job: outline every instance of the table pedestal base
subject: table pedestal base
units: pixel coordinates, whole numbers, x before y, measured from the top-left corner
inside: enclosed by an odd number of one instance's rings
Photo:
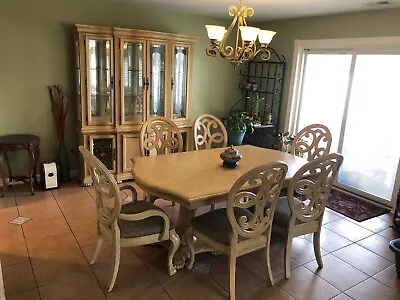
[[[191,226],[190,223],[191,219],[195,216],[196,209],[191,209],[181,206],[179,208],[179,218],[176,230],[181,240],[181,245],[175,255],[174,260],[175,265],[177,269],[182,269],[186,264],[190,256],[189,246],[188,248],[187,241],[186,230]],[[211,252],[215,255],[219,254],[214,249],[203,243],[199,241],[194,237],[192,237],[194,240],[195,255],[206,252]]]
[[[174,263],[177,269],[181,269],[185,267],[190,257],[190,253],[189,248],[187,245],[182,245],[181,243],[181,246],[176,253],[174,259]],[[215,251],[216,250],[212,248],[207,245],[196,240],[194,242],[195,251],[195,255],[202,253],[209,252],[210,252],[214,255],[219,255],[219,253]]]

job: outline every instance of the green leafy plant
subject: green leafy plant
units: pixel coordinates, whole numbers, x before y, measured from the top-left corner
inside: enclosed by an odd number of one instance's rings
[[[255,93],[250,97],[252,110],[252,114],[254,119],[254,121],[258,120],[259,116],[260,104],[263,99],[263,98],[260,97],[259,93]]]
[[[228,131],[243,132],[247,129],[251,130],[252,133],[254,129],[253,121],[254,123],[254,121],[253,117],[244,112],[233,112],[226,118],[225,123],[226,127]]]

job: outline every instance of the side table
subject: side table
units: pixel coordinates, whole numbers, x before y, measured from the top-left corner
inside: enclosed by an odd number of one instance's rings
[[[37,165],[40,155],[40,139],[38,136],[25,134],[14,134],[10,135],[0,136],[0,155],[3,154],[8,170],[9,181],[8,185],[10,185],[17,181],[21,181],[28,182],[30,185],[31,194],[34,195],[34,183],[38,185],[36,173]],[[13,176],[8,155],[8,151],[18,151],[21,150],[25,150],[28,152],[29,158],[28,176]],[[6,181],[3,179],[3,183]],[[4,188],[2,196],[5,190]]]

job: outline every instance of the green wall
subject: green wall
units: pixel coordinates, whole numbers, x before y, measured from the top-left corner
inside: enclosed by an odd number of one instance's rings
[[[280,54],[285,55],[287,63],[284,94],[283,95],[283,100],[281,129],[283,130],[283,126],[286,113],[290,78],[291,74],[294,42],[295,39],[318,39],[341,38],[369,37],[392,36],[400,36],[400,9],[387,9],[383,10],[323,16],[308,18],[303,18],[270,22],[264,22],[256,25],[264,29],[269,29],[277,32],[271,44],[271,46]]]
[[[225,115],[238,96],[238,74],[229,63],[219,58],[210,58],[205,53],[205,49],[209,42],[204,25],[208,23],[225,24],[227,21],[186,14],[162,11],[141,7],[119,1],[105,0],[14,0],[2,2],[0,10],[0,69],[0,135],[15,133],[32,133],[41,137],[42,161],[53,160],[56,147],[56,139],[48,94],[46,86],[50,84],[61,84],[70,92],[74,92],[74,53],[72,29],[74,23],[97,25],[112,26],[168,32],[198,37],[194,60],[192,118],[202,113],[211,113],[221,116]],[[66,136],[67,146],[72,147],[76,145],[76,100],[72,98]],[[18,153],[17,162],[19,171],[26,162],[22,155]]]

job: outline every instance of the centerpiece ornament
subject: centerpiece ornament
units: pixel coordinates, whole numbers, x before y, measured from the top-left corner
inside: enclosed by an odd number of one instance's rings
[[[237,149],[233,148],[232,144],[231,146],[224,151],[220,154],[220,157],[223,161],[223,166],[229,168],[236,168],[238,164],[238,163],[242,158],[242,156]]]
[[[268,46],[276,32],[267,30],[260,30],[259,28],[247,26],[246,18],[254,16],[254,9],[243,5],[243,0],[240,0],[240,9],[233,5],[229,6],[228,12],[231,17],[234,17],[231,24],[227,30],[222,26],[210,25],[206,25],[208,36],[211,40],[211,44],[206,50],[207,55],[214,57],[218,54],[223,58],[231,62],[235,68],[244,61],[252,61],[259,53],[262,60],[267,61],[270,57],[270,53],[268,49]],[[235,46],[226,45],[229,38],[230,34],[237,24],[236,41]],[[260,44],[258,51],[256,43],[257,36]]]

